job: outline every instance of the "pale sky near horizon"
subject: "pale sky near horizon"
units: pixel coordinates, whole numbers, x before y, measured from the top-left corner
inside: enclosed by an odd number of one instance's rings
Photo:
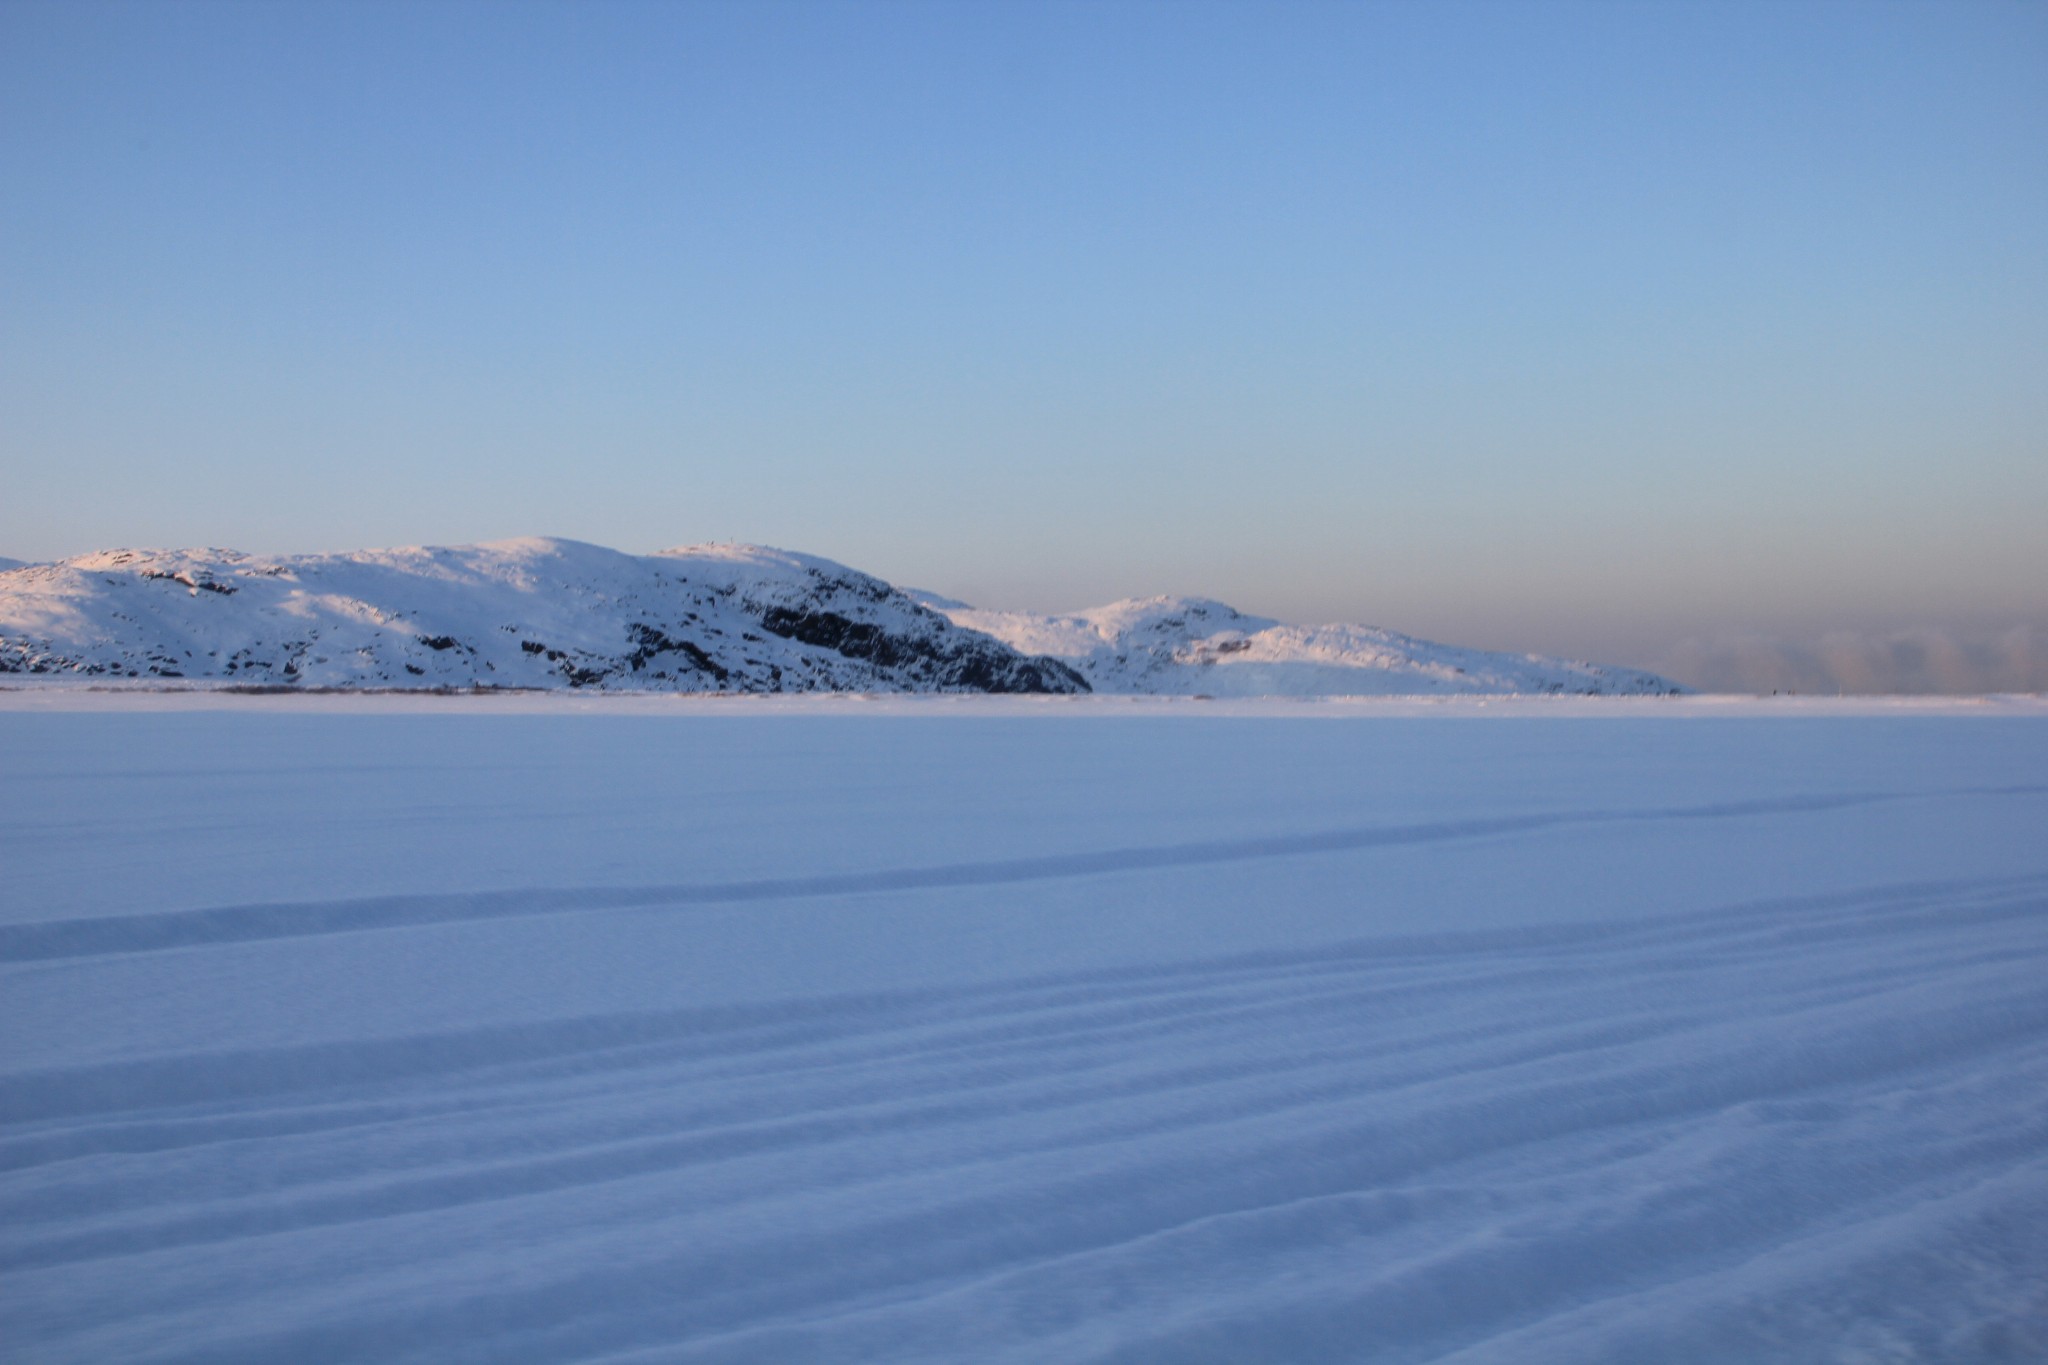
[[[990,606],[1057,610],[1157,591],[1207,595],[1286,620],[1362,620],[1437,639],[1650,664],[1755,639],[2013,641],[2041,656],[2048,611],[2048,4],[1844,4],[95,3],[3,0],[0,25],[0,554],[38,560],[128,543],[293,551],[559,534],[635,551],[719,538],[783,545]]]

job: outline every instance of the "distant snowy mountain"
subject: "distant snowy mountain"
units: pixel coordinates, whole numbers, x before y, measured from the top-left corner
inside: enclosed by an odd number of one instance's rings
[[[987,633],[1023,652],[1062,659],[1082,674],[1095,692],[1226,696],[1230,697],[1460,693],[1668,694],[1684,690],[1666,679],[1648,672],[1531,655],[1479,651],[1436,644],[1382,629],[1353,625],[1299,626],[1242,614],[1222,602],[1197,598],[1165,597],[1126,600],[1074,614],[1046,616],[976,609],[932,594],[913,593],[923,604],[967,628]]]
[[[1061,617],[985,611],[929,593],[909,593],[829,560],[756,546],[698,545],[640,557],[570,540],[531,538],[478,545],[259,558],[226,550],[116,550],[0,570],[0,674],[209,680],[296,687],[500,687],[732,692],[917,691],[1036,693],[1106,692],[1228,696],[1550,692],[1646,694],[1681,690],[1653,674],[1576,662],[1451,648],[1357,625],[1301,627],[1243,615],[1218,601],[1178,598],[1137,599]]]
[[[0,572],[5,572],[24,567],[26,562],[0,555]]]
[[[534,538],[457,548],[413,548],[265,558],[223,550],[111,551],[0,572],[0,673],[227,680],[256,684],[355,687],[503,686],[742,692],[851,691],[1082,692],[1088,684],[1061,662],[1028,658],[917,604],[882,581],[820,558],[749,546],[699,546],[640,557],[574,541]]]

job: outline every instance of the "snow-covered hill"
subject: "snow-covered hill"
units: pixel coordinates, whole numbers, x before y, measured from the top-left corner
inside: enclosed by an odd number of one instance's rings
[[[911,594],[963,627],[987,633],[1024,652],[1061,658],[1081,673],[1096,692],[1229,696],[1233,697],[1453,693],[1664,694],[1683,690],[1665,678],[1642,671],[1525,654],[1500,653],[1444,646],[1378,628],[1350,625],[1299,626],[1242,614],[1222,602],[1199,598],[1161,597],[1127,600],[1074,614],[1046,616],[976,609],[932,594]]]
[[[829,560],[751,545],[692,546],[641,557],[570,540],[529,538],[478,545],[259,558],[227,550],[114,550],[0,571],[0,674],[218,680],[307,687],[504,687],[757,692],[830,691],[1097,692],[1227,696],[1488,693],[1654,694],[1680,690],[1657,675],[1564,660],[1459,649],[1357,625],[1295,626],[1241,614],[1221,602],[1183,598],[1137,599],[1062,617],[986,611],[931,594],[908,592]]]
[[[257,684],[357,687],[501,686],[703,691],[898,691],[1075,692],[1088,690],[1079,676],[1057,661],[1028,658],[917,604],[882,581],[820,558],[749,546],[699,546],[639,557],[571,540],[531,538],[458,548],[416,548],[260,558],[225,550],[109,551],[0,573],[0,672],[229,680]]]

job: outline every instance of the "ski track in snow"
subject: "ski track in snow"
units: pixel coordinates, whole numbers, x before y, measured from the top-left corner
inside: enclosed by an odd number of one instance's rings
[[[1155,869],[1200,866],[1398,845],[1473,840],[1569,825],[1644,821],[1725,819],[1781,813],[1840,809],[1910,797],[1856,794],[1731,803],[1656,811],[1600,811],[1376,828],[1333,830],[1283,837],[1117,849],[1089,853],[807,877],[696,885],[566,888],[428,896],[371,898],[327,903],[280,903],[0,925],[0,962],[96,956],[278,938],[347,933],[467,920],[645,907],[707,905],[833,897],[861,893],[1004,885]],[[2048,786],[2023,786],[1967,794],[2048,794]]]
[[[2003,834],[2046,810],[2039,720],[1988,733],[1951,718],[1932,732],[1837,720],[1796,756],[1806,790],[1746,778],[1791,732],[1729,731],[1720,777],[1688,771],[1661,735],[1580,730],[1547,759],[1687,798],[1520,813],[1471,789],[1470,818],[1335,824],[1323,829],[747,879],[230,905],[53,919],[9,903],[0,949],[7,994],[56,986],[82,1010],[153,982],[135,1007],[163,1028],[125,1051],[64,1053],[17,1003],[0,1084],[0,1314],[11,1358],[41,1361],[1993,1361],[2048,1357],[2048,858]],[[1164,877],[1177,897],[1227,871],[1243,924],[1229,952],[1176,944],[1076,967],[1022,942],[1012,971],[990,975],[935,961],[890,986],[762,989],[719,1003],[567,988],[523,1015],[393,1032],[373,1022],[418,959],[516,927],[574,961],[588,932],[692,941],[661,906],[717,906],[738,917],[858,910],[880,924],[924,902],[963,918],[989,912],[995,888],[1043,910],[1048,936],[1111,917]],[[1482,928],[1353,920],[1342,937],[1262,928],[1267,910],[1330,885],[1312,871],[1337,865],[1367,887],[1402,857],[1442,871],[1495,852],[1513,839],[1553,875],[1524,886],[1524,911]],[[313,1038],[252,1007],[220,1031],[183,995],[210,970],[355,974],[362,1026]],[[1374,742],[1368,722],[1286,754],[1280,722],[1215,736],[1253,803]],[[1656,841],[1638,916],[1586,915],[1570,902],[1586,851]],[[1687,907],[1678,886],[1804,848],[1803,893]],[[860,759],[987,755],[901,721],[832,731]],[[100,780],[118,807],[124,771],[172,771],[188,750],[143,728],[102,739]],[[1529,733],[1416,723],[1416,753],[1493,753],[1497,779]],[[1881,811],[1926,830],[1920,877],[1874,876]],[[356,721],[329,748],[403,784],[408,745]],[[1037,751],[1135,742],[1113,725],[1010,721]],[[229,832],[288,821],[292,811],[221,803],[231,772],[192,791]],[[0,715],[0,750],[29,772],[48,757]],[[614,762],[647,732],[595,738],[583,763]],[[1105,808],[1164,788],[1143,763]],[[18,812],[0,842],[41,875]],[[1060,768],[1007,776],[1050,799]],[[823,771],[782,755],[780,778],[799,784]],[[501,791],[463,816],[505,819]],[[798,791],[815,819],[837,807]]]

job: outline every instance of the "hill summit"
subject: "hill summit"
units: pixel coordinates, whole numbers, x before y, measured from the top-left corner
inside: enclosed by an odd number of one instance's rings
[[[1147,598],[1060,617],[994,612],[911,591],[823,558],[752,545],[698,545],[638,556],[570,540],[532,537],[461,547],[413,547],[320,555],[254,556],[227,550],[108,550],[57,562],[0,568],[0,674],[224,681],[258,686],[368,688],[488,687],[727,692],[1179,693],[1241,696],[1456,692],[1664,693],[1681,690],[1652,674],[1568,661],[1455,649],[1364,626],[1288,626],[1202,599]]]

